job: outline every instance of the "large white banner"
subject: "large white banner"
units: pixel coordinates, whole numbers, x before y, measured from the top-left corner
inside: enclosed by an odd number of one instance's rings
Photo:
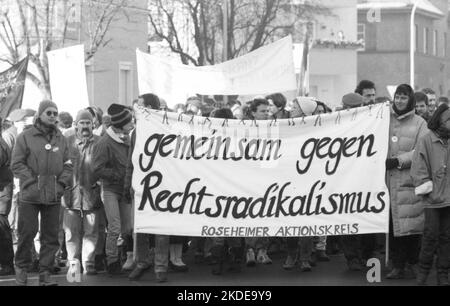
[[[296,89],[296,81],[293,51],[292,37],[288,36],[276,42],[258,49],[238,58],[217,65],[197,67],[193,66],[174,64],[167,60],[159,58],[137,50],[137,64],[140,95],[147,93],[154,93],[165,99],[169,106],[179,103],[184,103],[187,97],[195,94],[210,95],[249,95],[270,94],[276,92],[284,92]]]
[[[189,236],[255,237],[274,236],[313,236],[382,233],[388,233],[389,195],[385,183],[385,163],[388,147],[389,105],[380,105],[375,108],[366,108],[301,119],[262,122],[210,119],[199,117],[178,116],[172,113],[150,112],[137,108],[137,140],[133,156],[134,169],[133,184],[135,191],[135,230],[139,233],[146,233]]]
[[[89,106],[89,102],[86,78],[85,63],[84,48],[83,44],[47,52],[49,66],[50,84],[52,96],[52,99],[58,106],[59,111],[69,112],[74,118],[79,110]]]

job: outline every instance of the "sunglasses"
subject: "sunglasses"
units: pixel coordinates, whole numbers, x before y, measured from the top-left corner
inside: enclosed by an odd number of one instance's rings
[[[58,112],[47,111],[46,114],[46,115],[50,117],[50,116],[54,115],[52,116],[56,117],[58,116]]]

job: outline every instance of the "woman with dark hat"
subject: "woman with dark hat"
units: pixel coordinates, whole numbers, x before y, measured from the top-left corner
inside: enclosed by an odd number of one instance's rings
[[[423,229],[423,206],[419,198],[415,195],[410,173],[412,158],[419,139],[428,132],[427,125],[423,119],[415,114],[415,99],[413,90],[408,84],[403,84],[397,87],[394,97],[394,102],[391,109],[388,157],[386,161],[386,179],[391,201],[390,236],[390,245],[393,268],[386,278],[391,279],[415,278],[415,267],[418,261],[420,239]]]

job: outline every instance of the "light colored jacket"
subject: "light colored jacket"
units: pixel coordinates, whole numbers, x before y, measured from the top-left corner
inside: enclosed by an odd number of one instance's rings
[[[423,204],[425,208],[442,208],[450,206],[450,158],[450,148],[449,141],[445,142],[437,136],[434,132],[431,131],[420,139],[414,155],[411,170],[411,174],[415,188],[416,195],[422,196]]]
[[[419,139],[429,131],[425,120],[412,111],[399,117],[392,109],[391,114],[389,136],[389,145],[388,158],[397,158],[400,164],[397,169],[388,170],[386,173],[386,180],[390,195],[391,201],[391,209],[394,233],[394,237],[406,236],[420,234],[423,232],[424,221],[423,206],[421,199],[415,195],[415,188],[410,173],[413,155]]]

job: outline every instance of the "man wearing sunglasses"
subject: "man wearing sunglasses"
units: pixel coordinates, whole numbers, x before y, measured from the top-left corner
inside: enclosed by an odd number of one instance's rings
[[[19,237],[15,260],[16,270],[16,281],[18,285],[26,286],[27,282],[27,269],[31,263],[31,249],[33,245],[33,241],[39,229],[39,213],[40,215],[40,225],[41,245],[39,257],[39,286],[54,286],[58,284],[50,279],[50,275],[55,259],[55,255],[59,248],[58,237],[61,198],[66,187],[70,187],[73,169],[66,140],[56,126],[58,114],[57,105],[51,101],[45,100],[40,103],[34,126],[19,135],[12,155],[11,169],[20,182],[18,225]]]

